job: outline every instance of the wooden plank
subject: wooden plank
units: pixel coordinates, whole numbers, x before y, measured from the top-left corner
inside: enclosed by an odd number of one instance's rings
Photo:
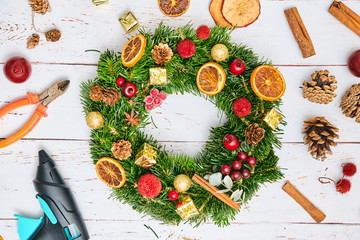
[[[14,48],[34,62],[79,63],[97,63],[97,54],[83,52],[87,49],[97,49],[102,51],[108,48],[119,51],[130,36],[135,34],[126,35],[120,25],[117,19],[127,11],[132,11],[139,20],[141,25],[148,30],[153,29],[162,21],[173,26],[179,27],[190,21],[196,26],[203,24],[215,25],[208,10],[210,1],[192,1],[189,10],[182,16],[175,18],[170,18],[162,15],[156,2],[144,0],[137,0],[137,7],[134,6],[132,1],[110,1],[110,5],[95,7],[90,0],[66,1],[51,1],[53,11],[43,16],[36,15],[35,20],[37,27],[43,31],[51,28],[53,22],[62,32],[62,39],[56,43],[47,43],[42,35],[40,45],[33,50],[26,50],[26,39],[34,32],[31,28],[31,12],[29,7],[20,0],[14,1],[5,1],[0,10],[1,19],[0,24],[0,62],[4,62],[8,57],[14,54]],[[255,23],[245,28],[235,30],[232,36],[237,43],[243,42],[254,49],[259,55],[273,60],[274,64],[316,64],[320,65],[329,64],[345,64],[349,53],[357,47],[352,44],[358,40],[358,36],[346,28],[327,12],[331,2],[327,1],[287,1],[261,1],[261,15]],[[298,7],[308,31],[314,42],[314,46],[317,51],[317,56],[310,59],[303,59],[292,36],[282,11],[293,6]],[[360,3],[355,0],[345,2],[352,9],[359,9]]]
[[[38,140],[30,141],[20,141],[19,146],[11,146],[5,151],[0,151],[0,191],[1,195],[0,218],[13,218],[14,213],[37,217],[41,215],[41,210],[35,197],[36,193],[31,180],[35,177],[38,160],[38,150],[45,149],[55,160],[60,172],[73,191],[84,218],[93,220],[102,219],[127,221],[139,220],[142,216],[131,209],[130,205],[123,205],[118,202],[108,198],[110,194],[109,188],[98,179],[89,155],[88,142],[84,141],[66,141]],[[360,224],[358,214],[359,204],[354,199],[360,198],[360,189],[357,185],[360,179],[360,174],[355,175],[352,179],[353,187],[349,194],[342,195],[336,192],[333,185],[321,185],[317,179],[321,176],[326,176],[337,180],[341,178],[341,164],[345,162],[356,162],[359,144],[341,144],[333,149],[334,155],[324,162],[313,160],[306,151],[306,147],[301,144],[284,144],[283,150],[276,152],[280,158],[279,166],[284,169],[285,179],[277,183],[265,185],[251,201],[248,205],[248,211],[244,207],[236,218],[235,222],[242,223],[287,223],[295,222],[314,223],[313,219],[294,201],[281,189],[287,179],[297,187],[297,189],[328,216],[323,223],[343,223]],[[200,142],[187,142],[183,143],[165,142],[167,149],[175,154],[184,154],[195,155],[204,145]]]

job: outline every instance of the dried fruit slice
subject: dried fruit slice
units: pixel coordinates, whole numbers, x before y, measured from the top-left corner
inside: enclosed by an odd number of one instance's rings
[[[205,94],[210,96],[215,95],[220,92],[223,88],[225,84],[226,80],[226,74],[223,68],[218,64],[214,62],[208,62],[201,66],[199,70],[198,69],[197,77],[196,81],[198,89]]]
[[[96,164],[95,166],[96,172],[98,176],[103,182],[109,186],[114,188],[118,188],[122,187],[125,183],[126,179],[126,174],[124,169],[120,163],[114,159],[112,158],[106,157],[102,157],[104,158],[99,159]]]
[[[223,3],[221,12],[225,20],[234,26],[236,25],[237,28],[245,27],[249,25],[255,21],[258,17],[260,14],[260,5],[259,0],[224,0]]]
[[[121,57],[122,64],[127,67],[129,67],[133,66],[139,61],[143,54],[145,49],[146,43],[146,39],[143,35],[139,34],[137,35],[136,35],[126,43],[122,50]]]
[[[250,79],[252,88],[256,95],[262,99],[269,101],[275,101],[281,98],[284,93],[286,88],[286,84],[284,78],[280,72],[275,68],[271,66],[267,65],[261,65],[256,68],[252,73]]]
[[[214,20],[216,24],[216,25],[226,27],[226,26],[230,28],[233,26],[228,22],[226,20],[223,16],[222,11],[223,0],[212,0],[210,4],[209,8],[211,15]]]
[[[158,0],[159,7],[162,13],[167,16],[171,17],[175,17],[183,15],[188,9],[189,8],[190,0]]]

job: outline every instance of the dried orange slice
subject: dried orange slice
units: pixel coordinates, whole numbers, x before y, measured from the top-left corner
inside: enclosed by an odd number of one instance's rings
[[[109,157],[104,157],[100,159],[99,159],[96,164],[95,166],[96,172],[98,176],[103,182],[109,186],[114,188],[118,188],[122,187],[125,183],[126,179],[126,174],[124,169],[120,163],[114,159]]]
[[[190,0],[158,0],[159,7],[162,13],[167,16],[171,17],[175,17],[183,15],[188,9],[189,8]]]
[[[275,68],[271,66],[267,65],[261,65],[254,69],[251,75],[251,84],[252,88],[256,95],[262,99],[269,101],[275,101],[281,98],[284,93],[286,88],[286,84],[284,78],[280,72]]]
[[[136,35],[126,43],[122,50],[121,57],[122,64],[127,67],[129,67],[133,66],[139,61],[143,54],[145,49],[146,43],[146,39],[143,35],[139,34],[137,35]]]
[[[218,63],[212,62],[208,62],[201,66],[199,70],[198,71],[196,81],[198,89],[203,93],[210,96],[218,94],[223,88],[225,84],[226,80],[226,74],[224,70]]]

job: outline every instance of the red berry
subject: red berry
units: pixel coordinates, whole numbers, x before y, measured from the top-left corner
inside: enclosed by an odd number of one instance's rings
[[[221,170],[222,174],[226,175],[230,173],[231,171],[231,166],[227,164],[223,164],[221,168]]]
[[[229,69],[232,74],[234,75],[238,75],[242,74],[245,70],[245,68],[246,66],[244,61],[240,59],[235,59],[235,61],[234,59],[230,65],[229,64]]]
[[[146,109],[146,110],[150,111],[151,110],[155,107],[154,106],[153,104],[147,104],[145,105]]]
[[[22,83],[24,82],[30,77],[32,70],[30,63],[24,58],[20,57],[13,57],[9,59],[8,59],[4,65],[3,70],[5,77],[10,81],[14,83]]]
[[[137,88],[135,84],[131,82],[127,82],[123,84],[121,88],[121,92],[124,97],[131,98],[135,96],[137,92]]]
[[[347,179],[341,179],[336,185],[336,191],[341,193],[344,194],[348,192],[349,190],[350,192],[351,186],[351,182]]]
[[[246,163],[250,166],[255,166],[257,161],[258,160],[254,157],[252,156],[249,156],[246,161],[248,162]]]
[[[242,176],[240,172],[238,171],[235,171],[231,172],[231,176],[230,174],[231,179],[235,180],[239,180]]]
[[[358,50],[353,52],[349,57],[347,61],[347,65],[349,70],[354,76],[359,77],[360,77],[360,49]]]
[[[237,156],[238,156],[238,157],[241,161],[245,161],[247,158],[247,153],[243,152],[245,151],[240,151],[242,152],[239,152]]]
[[[224,147],[230,150],[234,150],[238,148],[240,144],[239,139],[233,134],[226,134],[223,139],[223,141]]]
[[[235,170],[239,170],[242,166],[242,162],[239,160],[234,160],[232,163],[232,168]]]
[[[152,97],[156,97],[159,93],[159,90],[155,88],[154,88],[150,90],[150,94]]]
[[[126,82],[125,78],[121,77],[118,77],[116,80],[116,82],[117,86],[121,86]]]
[[[346,176],[350,177],[354,175],[357,171],[357,168],[355,164],[351,163],[347,163],[342,165],[343,167],[343,172],[344,176]]]
[[[160,97],[155,97],[153,100],[153,104],[156,106],[160,106],[162,103],[162,101]]]
[[[185,39],[178,42],[177,47],[177,51],[180,56],[184,58],[189,58],[193,56],[196,52],[196,47],[194,43],[189,39]]]
[[[169,195],[169,199],[173,200],[177,200],[179,196],[179,194],[176,190],[172,190],[171,192],[170,190],[168,197]]]
[[[163,91],[160,91],[158,95],[161,99],[161,100],[165,100],[167,98],[167,94]]]
[[[252,106],[250,102],[247,98],[237,98],[233,103],[233,110],[236,116],[237,115],[239,117],[245,117],[250,114]]]
[[[198,27],[196,34],[198,38],[202,40],[206,40],[210,35],[210,31],[209,27],[205,25],[202,25]]]
[[[180,202],[176,202],[176,207],[178,207],[182,205],[184,203]]]
[[[250,170],[246,168],[244,168],[240,170],[240,172],[243,178],[246,179],[250,177]]]
[[[146,104],[151,104],[153,102],[153,98],[151,96],[147,96],[147,98],[146,96],[144,100]]]

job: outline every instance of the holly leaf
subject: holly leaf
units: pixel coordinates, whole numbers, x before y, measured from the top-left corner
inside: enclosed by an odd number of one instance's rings
[[[209,184],[212,186],[216,186],[214,187],[221,185],[222,181],[222,175],[219,171],[219,173],[212,174],[209,178]]]
[[[226,175],[223,181],[224,186],[228,189],[231,189],[233,186],[233,182],[231,178],[227,175],[227,177]]]

